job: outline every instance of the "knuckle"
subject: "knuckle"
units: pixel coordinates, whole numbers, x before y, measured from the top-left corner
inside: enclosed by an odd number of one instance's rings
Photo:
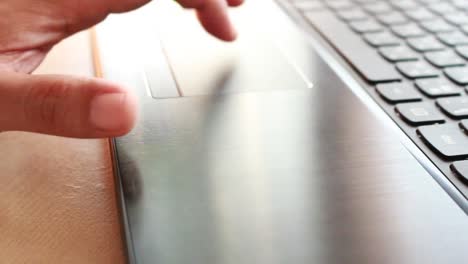
[[[29,87],[29,90],[24,101],[24,109],[26,118],[31,122],[38,124],[38,127],[42,127],[48,130],[59,130],[59,123],[66,114],[65,108],[62,104],[60,100],[68,95],[70,88],[63,80],[55,80],[51,82],[47,82],[47,85],[41,85],[33,87]]]

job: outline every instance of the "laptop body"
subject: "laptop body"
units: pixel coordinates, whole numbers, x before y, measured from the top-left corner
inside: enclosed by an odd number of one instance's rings
[[[440,168],[440,164],[452,165],[454,161],[436,160],[438,155],[408,135],[409,129],[396,122],[372,93],[369,82],[327,40],[289,1],[255,0],[232,13],[240,34],[239,40],[233,44],[222,43],[209,36],[195,23],[193,15],[166,1],[155,2],[133,13],[111,17],[97,27],[97,44],[102,75],[132,88],[139,97],[141,115],[137,127],[127,136],[113,140],[115,175],[124,236],[129,263],[192,263],[196,264],[265,263],[463,263],[468,256],[465,249],[468,239],[467,202],[461,177]],[[329,11],[318,11],[317,17]]]

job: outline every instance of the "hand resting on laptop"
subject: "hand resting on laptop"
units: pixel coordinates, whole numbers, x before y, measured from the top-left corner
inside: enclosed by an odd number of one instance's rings
[[[142,6],[151,0],[1,0],[0,5],[0,131],[26,131],[71,137],[86,138],[113,137],[127,134],[132,128],[136,119],[136,98],[124,88],[111,82],[93,78],[53,75],[30,75],[38,66],[53,46],[70,35],[90,27],[104,19],[109,14],[129,11]],[[236,33],[228,18],[227,7],[240,5],[244,0],[177,0],[183,7],[196,9],[200,22],[209,33],[225,41],[230,41],[236,39]]]

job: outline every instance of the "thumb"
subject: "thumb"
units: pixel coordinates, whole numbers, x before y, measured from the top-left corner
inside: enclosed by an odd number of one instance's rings
[[[0,131],[27,131],[68,137],[85,138],[96,138],[121,136],[129,132],[134,125],[136,118],[136,98],[129,92],[115,84],[99,79],[52,75],[31,75],[7,72],[9,73],[0,73]]]

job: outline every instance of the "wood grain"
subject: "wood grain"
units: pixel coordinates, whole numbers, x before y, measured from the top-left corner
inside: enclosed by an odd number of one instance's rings
[[[116,200],[108,140],[79,140],[16,132],[0,133],[0,263],[124,263],[124,253]],[[89,76],[93,74],[93,61],[90,48],[90,32],[82,32],[56,46],[37,72],[42,73],[56,73],[84,75]]]

